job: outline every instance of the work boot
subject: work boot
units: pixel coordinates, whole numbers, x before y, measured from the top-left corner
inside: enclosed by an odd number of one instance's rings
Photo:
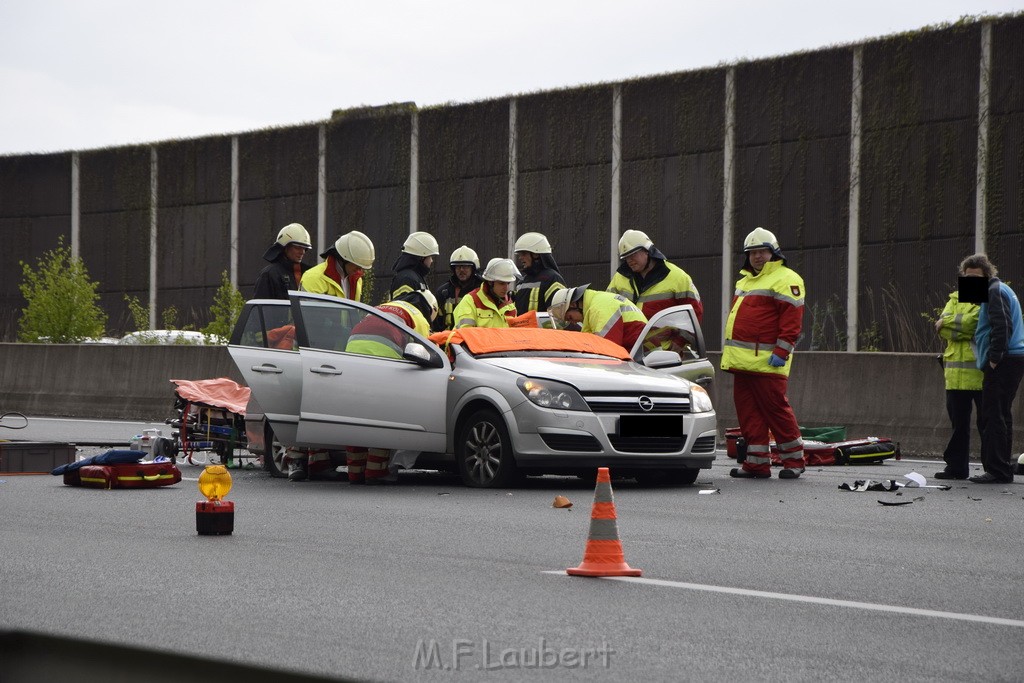
[[[301,460],[292,460],[289,465],[288,474],[288,479],[291,481],[301,481],[306,480],[308,475],[305,462]]]
[[[780,479],[795,479],[799,478],[800,474],[804,472],[804,468],[787,468],[780,471],[778,475]]]
[[[765,473],[752,471],[740,468],[733,468],[730,472],[730,476],[736,478],[770,478],[770,472]]]

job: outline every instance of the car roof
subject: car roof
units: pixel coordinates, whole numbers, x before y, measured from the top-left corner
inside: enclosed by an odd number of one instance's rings
[[[450,331],[436,333],[430,336],[430,340],[442,348],[447,344],[460,344],[474,354],[496,353],[514,351],[554,351],[588,353],[603,355],[629,361],[630,355],[622,346],[598,336],[587,333],[526,327],[516,328],[487,328],[465,327]]]

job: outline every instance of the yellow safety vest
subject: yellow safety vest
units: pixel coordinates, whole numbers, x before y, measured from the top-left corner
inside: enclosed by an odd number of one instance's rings
[[[351,297],[346,297],[343,288],[326,274],[327,260],[306,271],[302,277],[301,290],[312,293],[326,294],[343,299],[347,298],[357,301],[361,301],[362,285],[362,278],[356,280],[355,291]]]
[[[946,390],[962,390],[981,391],[984,373],[977,368],[976,356],[971,345],[978,322],[980,309],[979,304],[959,303],[958,292],[954,291],[950,294],[940,318],[942,324],[939,330],[939,335],[948,342],[943,354],[943,362]]]
[[[516,311],[515,303],[510,300],[499,307],[492,299],[483,292],[483,286],[477,289],[463,297],[455,309],[453,315],[455,329],[471,326],[486,328],[505,328],[509,327],[507,316],[514,316]]]

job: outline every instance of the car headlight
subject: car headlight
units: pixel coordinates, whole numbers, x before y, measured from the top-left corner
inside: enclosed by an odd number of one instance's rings
[[[699,413],[710,412],[714,410],[710,396],[704,388],[694,383],[691,387],[690,397],[691,405],[691,413]]]
[[[583,411],[590,410],[580,394],[572,387],[566,384],[550,380],[543,380],[531,378],[521,378],[516,382],[519,388],[531,402],[542,407],[556,409]]]

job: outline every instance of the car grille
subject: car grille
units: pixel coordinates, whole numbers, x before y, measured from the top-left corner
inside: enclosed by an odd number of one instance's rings
[[[616,451],[627,453],[671,453],[681,451],[685,444],[685,436],[675,437],[622,437],[615,435],[609,435],[609,439]]]
[[[707,453],[714,452],[716,448],[716,438],[713,434],[709,436],[700,437],[695,440],[692,450],[693,453]]]
[[[598,413],[618,413],[681,414],[690,412],[690,401],[688,396],[660,396],[651,394],[643,397],[649,399],[653,405],[646,411],[641,404],[641,396],[618,396],[588,395],[584,397],[591,411]]]
[[[542,440],[550,449],[558,451],[591,452],[600,452],[602,449],[600,443],[594,436],[587,434],[581,435],[559,434],[547,434],[540,434]]]

